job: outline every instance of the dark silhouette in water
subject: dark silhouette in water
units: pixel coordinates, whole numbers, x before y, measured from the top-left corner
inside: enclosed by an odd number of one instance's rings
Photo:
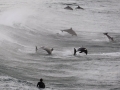
[[[74,55],[76,55],[76,52],[82,53],[83,52],[87,55],[88,52],[86,48],[82,47],[80,49],[79,47],[77,51],[74,47]]]
[[[40,88],[45,88],[45,84],[43,83],[43,79],[41,78],[39,83],[38,81],[37,87]]]
[[[78,5],[79,6],[74,9],[83,9],[84,11],[84,8],[83,8]]]
[[[74,9],[69,6],[68,6],[63,9],[72,10]]]
[[[36,47],[35,51],[36,49],[36,53],[38,49],[36,45]]]
[[[110,42],[111,40],[113,42],[114,41],[113,37],[109,36],[108,33],[104,33],[102,34],[106,35]]]

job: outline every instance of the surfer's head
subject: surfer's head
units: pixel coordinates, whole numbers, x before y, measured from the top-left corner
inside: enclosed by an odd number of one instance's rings
[[[42,82],[43,80],[41,77],[40,81]]]

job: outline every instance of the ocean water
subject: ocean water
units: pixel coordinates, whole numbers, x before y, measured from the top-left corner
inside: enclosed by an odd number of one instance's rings
[[[120,22],[119,18],[120,14],[120,0],[10,0],[0,0],[0,90],[40,90],[36,86],[40,78],[42,78],[46,86],[46,90],[120,90],[120,29]],[[74,56],[73,53],[74,48],[82,47],[82,46],[87,48],[88,52],[88,56],[83,53],[77,54],[77,56]],[[41,49],[41,46],[49,47],[50,48],[54,48],[52,55],[48,55],[45,51]],[[61,32],[61,30],[67,29],[72,28],[77,34],[77,36],[73,36],[65,32]],[[108,32],[110,36],[114,38],[115,42],[110,42],[107,37],[102,34]],[[69,4],[74,10],[67,10],[63,9]],[[84,8],[84,10],[76,10],[77,4]],[[36,53],[35,48],[37,46],[39,50]]]

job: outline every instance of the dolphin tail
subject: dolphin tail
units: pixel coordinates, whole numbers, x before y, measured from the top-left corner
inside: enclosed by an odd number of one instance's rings
[[[74,48],[74,57],[76,54],[77,50]]]

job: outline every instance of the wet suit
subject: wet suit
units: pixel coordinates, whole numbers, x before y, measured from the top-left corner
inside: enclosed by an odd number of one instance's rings
[[[45,85],[42,81],[41,79],[39,83],[38,81],[37,87],[40,88],[45,88]]]

